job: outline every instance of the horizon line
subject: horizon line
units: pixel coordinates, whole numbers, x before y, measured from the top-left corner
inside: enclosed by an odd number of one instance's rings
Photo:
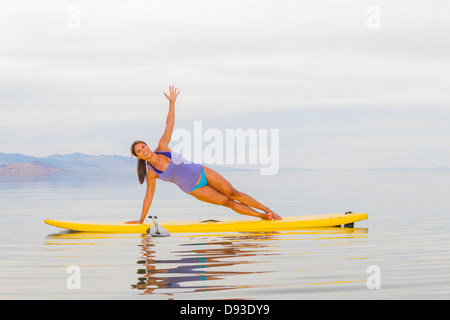
[[[312,168],[290,167],[280,167],[278,171],[445,171],[450,170],[450,167],[442,166],[434,167],[430,168],[418,167],[409,167],[401,166],[399,167],[388,167],[366,168]],[[128,156],[121,155],[115,154],[88,154],[80,152],[75,152],[64,154],[51,154],[47,156],[42,157],[30,155],[19,153],[6,153],[0,152],[0,154],[9,155],[18,155],[40,159],[44,159],[53,156],[68,156],[77,154],[87,156],[94,156],[119,157],[128,158]],[[249,170],[247,171],[259,170],[259,168],[244,168],[241,166],[235,164],[231,165],[223,164],[212,164],[204,163],[208,165],[220,167],[224,167],[230,169],[234,168],[238,170]],[[13,164],[13,162],[8,163],[3,164]],[[132,154],[129,158],[133,159]],[[26,163],[32,163],[31,161]]]

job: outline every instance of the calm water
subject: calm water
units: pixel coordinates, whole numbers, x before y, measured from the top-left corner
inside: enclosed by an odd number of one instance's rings
[[[76,233],[68,233],[42,223],[44,218],[92,220],[134,220],[139,218],[145,187],[138,184],[134,172],[86,175],[70,173],[29,176],[0,175],[0,299],[304,299],[450,299],[450,213],[450,171],[337,171],[283,172],[273,176],[260,176],[258,172],[222,172],[237,188],[250,194],[283,216],[344,212],[349,210],[368,212],[369,219],[355,224],[355,228],[327,228],[287,232],[200,234],[173,234],[168,238],[150,238],[145,236],[124,234],[115,235]],[[203,203],[183,193],[174,185],[159,181],[151,211],[161,220],[221,219],[239,216],[225,208]],[[79,288],[69,289],[73,284],[70,266],[77,266],[80,277]]]

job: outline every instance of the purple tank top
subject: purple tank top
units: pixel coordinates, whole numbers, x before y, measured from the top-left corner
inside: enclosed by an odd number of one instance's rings
[[[186,193],[190,193],[197,182],[202,172],[203,168],[203,164],[197,164],[185,159],[179,154],[175,152],[155,151],[156,154],[162,154],[166,156],[171,159],[169,164],[165,171],[158,170],[148,163],[149,168],[156,173],[161,180],[168,181],[175,183],[180,189]]]

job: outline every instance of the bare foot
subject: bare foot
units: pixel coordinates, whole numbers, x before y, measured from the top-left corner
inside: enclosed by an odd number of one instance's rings
[[[270,212],[267,212],[267,216],[268,220],[282,220],[282,218],[278,215],[272,211],[268,211]]]

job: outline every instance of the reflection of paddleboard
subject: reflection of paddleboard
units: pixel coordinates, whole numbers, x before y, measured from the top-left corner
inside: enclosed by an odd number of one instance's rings
[[[259,231],[275,231],[292,230],[315,227],[329,227],[345,225],[350,225],[357,221],[363,220],[369,218],[366,213],[342,213],[338,214],[330,214],[303,216],[286,217],[281,220],[261,220],[256,218],[250,219],[239,219],[218,221],[214,220],[198,221],[160,221],[159,224],[172,233],[209,232],[236,232]],[[146,233],[152,225],[146,224],[126,224],[122,222],[63,221],[47,219],[43,222],[53,226],[76,231],[94,232],[103,233]]]

